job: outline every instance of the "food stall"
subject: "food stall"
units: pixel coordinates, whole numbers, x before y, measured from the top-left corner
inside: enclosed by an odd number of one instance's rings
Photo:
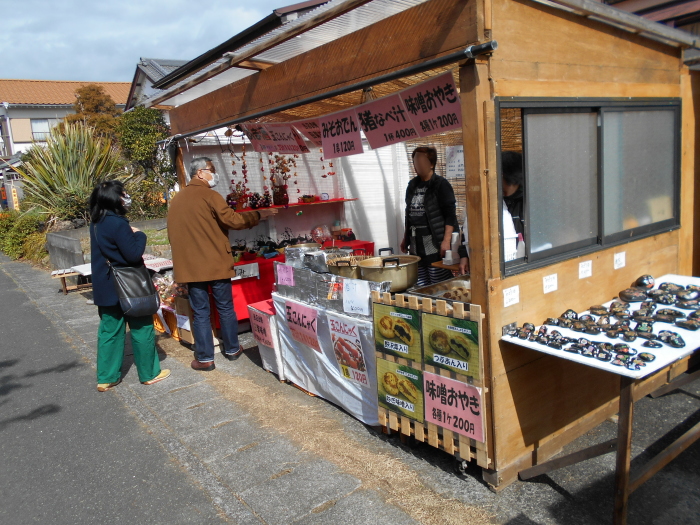
[[[374,304],[396,309],[413,331],[406,341],[383,345],[376,353],[376,365],[388,379],[377,386],[380,423],[414,437],[482,466],[484,479],[497,490],[515,481],[519,473],[544,463],[565,446],[621,410],[621,384],[625,400],[637,399],[671,382],[688,369],[693,352],[679,353],[656,372],[625,385],[622,375],[522,345],[510,334],[525,323],[537,326],[572,309],[577,315],[612,300],[641,276],[692,276],[693,252],[695,141],[694,89],[697,82],[683,62],[683,49],[696,45],[693,37],[588,0],[529,1],[497,0],[428,0],[255,73],[171,110],[170,117],[182,160],[185,140],[215,127],[292,122],[303,135],[310,119],[323,130],[325,121],[354,117],[365,103],[399,107],[402,93],[448,74],[454,79],[460,112],[411,128],[421,135],[394,135],[386,147],[361,154],[370,130],[353,130],[330,150],[321,139],[326,158],[365,157],[396,146],[395,137],[409,150],[416,144],[463,147],[465,208],[468,219],[470,270],[468,302],[427,294],[375,294]],[[523,256],[505,260],[503,242],[501,154],[513,150],[523,157],[524,215]],[[441,345],[448,327],[467,321],[476,323],[478,366],[465,370],[453,354],[452,370],[425,363],[425,349]],[[460,390],[470,412],[472,396],[478,400],[478,423],[461,407],[461,416],[433,403],[428,411],[426,375],[431,387]],[[437,414],[453,416],[462,426],[451,430],[438,424]],[[445,329],[423,323],[423,315],[436,315],[459,322],[441,320]],[[379,193],[393,176],[387,173],[366,190]],[[419,354],[396,354],[386,350],[415,344]],[[618,469],[629,468],[629,457],[618,450]],[[626,490],[616,517],[624,523]],[[403,411],[387,401],[388,397],[401,400]],[[282,37],[270,40],[270,47],[285,45]],[[287,36],[293,37],[296,26],[290,26]],[[278,323],[287,319],[278,311]]]

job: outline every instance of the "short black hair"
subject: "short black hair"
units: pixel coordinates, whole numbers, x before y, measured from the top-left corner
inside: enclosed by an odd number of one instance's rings
[[[99,222],[108,210],[119,215],[125,215],[127,211],[122,202],[122,197],[125,192],[123,182],[116,180],[109,180],[101,183],[96,186],[93,191],[90,198],[90,213],[92,222]]]
[[[414,149],[412,153],[412,159],[414,159],[416,153],[424,153],[428,158],[430,162],[433,169],[434,170],[437,164],[438,156],[436,148],[427,146],[422,146]]]
[[[501,167],[502,177],[508,185],[522,185],[523,181],[523,160],[522,153],[515,151],[504,151],[501,156]]]

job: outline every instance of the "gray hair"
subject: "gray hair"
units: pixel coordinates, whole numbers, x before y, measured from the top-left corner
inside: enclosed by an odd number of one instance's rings
[[[207,162],[213,163],[211,159],[203,156],[204,157],[198,157],[193,159],[190,163],[189,168],[189,172],[190,178],[194,178],[199,170],[206,169]]]

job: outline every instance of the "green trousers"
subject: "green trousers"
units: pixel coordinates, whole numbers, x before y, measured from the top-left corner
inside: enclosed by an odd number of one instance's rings
[[[106,307],[102,306],[98,307],[100,322],[98,330],[97,353],[97,384],[115,383],[120,380],[125,346],[126,325],[129,324],[134,361],[141,382],[149,381],[157,376],[161,370],[155,342],[155,335],[152,316],[136,317],[125,317],[120,305]]]

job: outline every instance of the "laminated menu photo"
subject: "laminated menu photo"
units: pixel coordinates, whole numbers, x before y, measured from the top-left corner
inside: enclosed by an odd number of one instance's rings
[[[478,323],[472,321],[425,313],[422,316],[423,362],[427,365],[444,369],[480,380],[480,367]]]
[[[424,419],[423,372],[410,367],[382,359],[377,359],[377,386],[379,406],[391,411],[422,423]]]
[[[420,312],[410,309],[374,303],[374,326],[376,351],[413,361],[421,362]]]

